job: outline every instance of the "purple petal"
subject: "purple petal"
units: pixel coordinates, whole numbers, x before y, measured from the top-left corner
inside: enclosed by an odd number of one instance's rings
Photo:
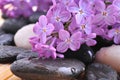
[[[62,54],[58,54],[57,52],[57,57],[62,58],[64,58],[64,55]]]
[[[89,38],[96,38],[96,33],[92,33],[87,36]]]
[[[97,42],[94,40],[92,39],[88,39],[90,40],[86,41],[86,44],[89,46],[94,46]]]
[[[47,26],[47,30],[46,34],[49,35],[51,34],[54,29],[54,28],[53,24],[49,23]]]
[[[79,11],[79,7],[75,4],[73,4],[69,6],[68,9],[69,12],[76,13]]]
[[[39,29],[40,31],[40,26],[38,22],[37,22],[34,27],[33,30],[34,33],[39,34],[40,33]]]
[[[44,42],[45,44],[47,40],[46,36],[47,37],[46,33],[42,33],[40,36],[40,42],[44,44]]]
[[[77,32],[75,33],[71,36],[71,40],[77,41],[81,41],[80,40],[82,36],[82,33],[81,32]]]
[[[80,23],[84,17],[82,16],[84,15],[78,14],[75,15],[76,21],[76,23],[79,24],[80,24]]]
[[[60,39],[65,41],[66,39],[70,38],[70,35],[68,31],[64,30],[60,30],[59,33],[59,37]]]
[[[93,23],[99,23],[104,22],[103,19],[104,19],[102,15],[103,14],[99,14],[95,15],[93,19]]]
[[[76,51],[77,50],[80,48],[80,41],[73,41],[69,46],[72,51]]]
[[[63,53],[67,51],[69,46],[70,45],[66,44],[66,42],[60,42],[57,46],[57,50],[58,52],[62,52]]]
[[[96,1],[95,4],[95,8],[96,10],[101,12],[104,11],[106,6],[104,2],[99,0],[100,1]]]
[[[62,22],[55,22],[54,25],[55,29],[54,30],[58,32],[60,29],[64,29],[64,26]]]
[[[115,16],[111,15],[110,15],[106,17],[105,20],[106,24],[111,25],[113,25],[116,21],[116,20]]]
[[[40,15],[39,21],[40,27],[43,27],[47,25],[47,17],[43,15],[41,17]]]
[[[63,11],[60,15],[61,20],[62,22],[66,22],[71,18],[71,14],[67,11]]]
[[[115,6],[111,5],[107,7],[107,11],[109,15],[110,14],[113,15],[116,11],[117,13],[117,8]]]
[[[113,5],[115,5],[119,10],[120,8],[120,0],[115,0],[113,1]]]
[[[119,44],[120,44],[120,34],[117,34],[114,38],[114,43]]]
[[[115,29],[113,29],[108,32],[108,37],[113,38],[115,34]]]

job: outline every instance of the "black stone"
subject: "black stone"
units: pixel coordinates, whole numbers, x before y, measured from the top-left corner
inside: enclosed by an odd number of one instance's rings
[[[1,34],[0,37],[0,45],[14,45],[14,35],[12,34]]]
[[[8,19],[9,18],[6,14],[2,14],[2,18],[4,19]]]
[[[87,69],[86,70],[86,80],[117,80],[117,72],[109,66],[104,64],[96,63],[92,63],[94,64],[89,65]]]
[[[38,53],[30,51],[25,51],[27,52],[24,52],[20,54],[17,56],[17,60],[25,58],[37,58],[38,57]]]
[[[40,15],[45,15],[47,13],[43,12],[36,12],[32,14],[29,18],[29,22],[32,23],[36,23],[39,19]]]
[[[6,33],[10,33],[14,34],[21,28],[25,25],[27,25],[27,20],[23,18],[20,18],[16,19],[6,19],[2,26],[1,25],[2,30],[6,32]]]
[[[9,46],[5,45],[7,46],[0,45],[0,63],[9,63],[14,61],[15,59],[16,61],[16,56],[21,53],[27,51],[26,49],[25,51],[25,49],[13,46]]]
[[[76,51],[73,51],[69,50],[65,53],[63,54],[65,54],[65,58],[75,58],[80,60],[86,64],[88,64],[92,62],[93,62],[94,58],[94,53],[92,49],[85,44],[81,45],[80,49]]]
[[[29,59],[23,58],[25,59],[21,59],[14,62],[11,66],[11,71],[17,76],[23,79],[30,80],[77,80],[75,79],[83,70],[84,72],[85,66],[81,61],[73,59],[55,59],[57,60],[49,59],[43,59],[33,58]]]
[[[0,35],[5,34],[5,33],[0,27]]]

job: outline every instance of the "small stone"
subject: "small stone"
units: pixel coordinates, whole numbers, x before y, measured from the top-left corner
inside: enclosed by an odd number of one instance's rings
[[[7,33],[13,33],[14,34],[21,28],[25,25],[27,25],[27,21],[26,20],[22,18],[16,19],[12,19],[8,18],[10,19],[6,19],[1,27],[3,31],[5,31]]]
[[[85,44],[84,44],[82,45],[81,45],[80,49],[76,51],[73,51],[69,50],[65,53],[65,57],[68,58],[73,58],[78,59],[85,63],[86,64],[87,64],[91,63],[94,59],[94,53],[92,49]]]
[[[36,12],[32,14],[29,18],[30,23],[36,23],[39,19],[40,15],[45,15],[45,12]]]
[[[29,50],[30,51],[24,52],[22,53],[17,56],[17,60],[25,58],[37,58],[38,57],[38,53],[34,52],[33,52]]]
[[[14,38],[14,35],[12,34],[3,34],[1,35],[0,36],[0,45],[14,45],[14,40],[13,42]]]
[[[104,64],[98,63],[93,63],[87,67],[86,72],[86,79],[84,80],[117,80],[117,76],[118,76],[116,71],[109,66]]]
[[[29,42],[29,38],[35,36],[35,35],[33,31],[34,24],[30,24],[25,26],[24,27],[17,31],[17,32],[14,37],[14,39],[16,46],[28,49],[31,49],[31,44]]]
[[[5,63],[14,62],[12,61],[16,60],[16,56],[21,53],[26,51],[28,51],[22,48],[11,46],[9,46],[5,45],[7,46],[0,45],[0,63]]]
[[[120,45],[115,45],[108,47],[104,47],[99,50],[96,54],[95,59],[97,62],[103,63],[111,66],[119,72],[120,72]]]
[[[28,59],[24,58],[26,59],[21,59],[14,62],[11,66],[11,71],[17,76],[23,79],[30,80],[76,80],[75,78],[83,71],[85,70],[85,66],[81,61],[73,59],[55,59],[57,60],[49,59],[42,59],[34,58]]]

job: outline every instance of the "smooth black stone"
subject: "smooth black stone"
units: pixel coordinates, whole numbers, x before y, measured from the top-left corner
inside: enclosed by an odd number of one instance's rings
[[[1,29],[7,33],[11,33],[14,34],[21,28],[25,25],[27,25],[27,20],[22,18],[17,18],[19,19],[6,19],[1,28],[3,28]]]
[[[55,59],[57,60],[49,59],[43,59],[33,58],[29,59],[23,58],[25,59],[21,59],[14,62],[11,66],[11,71],[17,76],[23,79],[30,80],[76,80],[75,78],[83,71],[85,70],[85,66],[81,61],[73,59]]]
[[[14,45],[14,35],[12,34],[4,34],[0,35],[0,45]]]
[[[5,34],[5,33],[0,27],[0,35]]]
[[[65,58],[73,58],[78,59],[85,63],[86,65],[92,62],[93,62],[94,58],[94,53],[92,49],[85,44],[81,45],[80,49],[76,51],[74,51],[68,50],[65,54],[64,52]]]
[[[25,58],[37,58],[38,57],[38,53],[30,51],[26,51],[28,52],[24,52],[20,54],[17,56],[17,60]]]
[[[6,46],[0,45],[0,63],[9,63],[14,61],[15,59],[16,61],[16,56],[21,53],[27,51],[27,50],[22,48],[11,46],[4,45]]]
[[[32,14],[29,18],[30,23],[36,23],[39,19],[40,15],[45,15],[47,13],[43,12],[36,12]]]
[[[92,63],[94,64],[89,65],[87,69],[86,70],[86,80],[117,80],[117,72],[109,66],[104,64],[96,63]]]

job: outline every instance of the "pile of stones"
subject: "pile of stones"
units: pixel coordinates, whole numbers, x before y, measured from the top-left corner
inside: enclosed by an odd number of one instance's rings
[[[38,54],[35,52],[31,51],[31,46],[29,42],[29,38],[35,35],[33,32],[34,23],[38,20],[38,16],[41,14],[36,13],[35,14],[29,17],[28,20],[24,19],[25,18],[15,19],[11,19],[7,18],[4,16],[2,17],[6,20],[5,21],[1,26],[0,31],[0,63],[12,63],[11,66],[11,70],[13,73],[14,74],[19,77],[26,80],[120,80],[119,78],[120,66],[120,45],[112,45],[111,41],[107,43],[107,42],[98,38],[98,40],[102,40],[94,47],[88,47],[87,45],[83,44],[79,50],[75,52],[73,52],[69,50],[65,54],[65,58],[63,59],[55,59],[57,60],[49,59],[40,59],[38,58]],[[108,46],[110,47],[105,47]]]

